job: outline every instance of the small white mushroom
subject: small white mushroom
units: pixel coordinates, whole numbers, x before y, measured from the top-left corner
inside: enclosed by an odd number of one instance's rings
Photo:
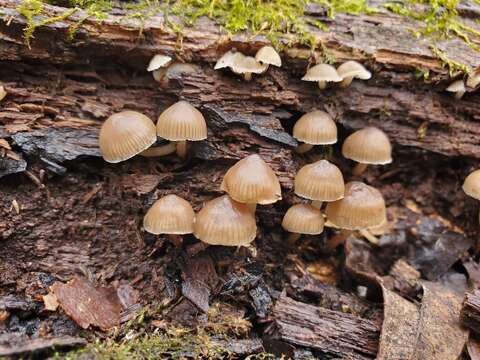
[[[281,58],[278,53],[273,47],[269,46],[265,46],[260,49],[257,52],[255,56],[256,61],[267,66],[266,70],[267,70],[269,65],[272,65],[277,67],[281,67],[282,63],[282,62]]]
[[[480,83],[480,72],[474,72],[467,77],[466,83],[467,87],[472,88],[476,88]]]
[[[319,89],[325,89],[328,82],[338,82],[342,81],[342,77],[339,76],[336,70],[333,66],[326,64],[318,64],[308,69],[302,80],[307,81],[314,81],[318,82]]]
[[[457,99],[461,99],[463,95],[464,95],[466,91],[465,84],[463,80],[456,80],[447,87],[446,91],[447,91],[455,93],[455,98]]]
[[[236,53],[235,51],[230,50],[221,57],[217,62],[214,68],[216,70],[224,68],[231,67],[232,63],[232,60]]]
[[[153,76],[156,81],[161,81],[161,80],[165,73],[165,69],[169,66],[172,61],[171,57],[165,55],[157,54],[151,60],[147,68],[147,71],[152,72],[153,72]]]
[[[357,78],[363,80],[367,80],[371,78],[371,72],[366,69],[363,65],[357,62],[352,60],[353,61],[348,61],[342,64],[337,68],[337,72],[339,76],[343,79],[339,86],[345,87],[349,86],[354,78]]]
[[[237,52],[232,59],[232,63],[230,67],[233,72],[237,74],[243,75],[243,76],[246,81],[250,81],[253,73],[259,74],[265,72],[269,65],[263,65],[258,62],[252,57],[243,55],[242,53]]]

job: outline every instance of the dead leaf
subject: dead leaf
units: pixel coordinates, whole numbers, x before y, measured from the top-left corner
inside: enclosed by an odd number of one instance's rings
[[[59,304],[55,295],[51,293],[50,293],[46,295],[42,295],[43,303],[44,301],[45,310],[52,311],[56,311],[59,305]]]
[[[114,288],[96,287],[90,282],[82,278],[75,278],[66,284],[57,282],[51,286],[51,290],[57,298],[61,308],[81,327],[85,329],[91,325],[99,328],[103,330],[107,330],[119,324],[122,307]]]

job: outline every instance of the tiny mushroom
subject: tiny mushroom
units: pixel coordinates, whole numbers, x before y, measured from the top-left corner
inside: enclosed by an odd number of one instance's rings
[[[452,83],[447,87],[446,91],[450,92],[455,93],[455,98],[457,99],[461,99],[465,93],[466,91],[465,85],[464,81],[460,79],[461,80],[457,80]]]
[[[215,70],[218,70],[224,68],[231,67],[233,59],[237,53],[236,51],[232,50],[231,50],[222,55],[222,56],[216,63],[214,67]]]
[[[338,167],[326,160],[321,160],[314,163],[303,166],[298,172],[294,181],[294,191],[297,195],[307,199],[312,200],[312,206],[319,209],[321,208],[323,202],[330,202],[338,200],[344,197],[345,188],[344,179],[342,174]]]
[[[323,64],[318,64],[308,69],[302,80],[307,81],[314,81],[318,82],[319,89],[325,89],[328,82],[339,82],[343,80],[339,75],[334,67],[330,65],[321,63]]]
[[[288,239],[289,243],[294,243],[300,238],[301,234],[313,235],[317,235],[323,232],[324,224],[324,219],[320,210],[308,204],[297,204],[290,207],[284,216],[282,222],[282,226],[286,231],[291,232]]]
[[[189,234],[193,233],[193,227],[195,219],[195,214],[193,209],[189,202],[178,196],[173,194],[170,194],[163,197],[156,201],[147,212],[143,221],[143,226],[146,231],[155,235],[164,234],[168,234],[170,240],[177,246],[181,245],[182,239],[179,235]]]
[[[173,59],[169,56],[158,54],[151,59],[146,71],[153,72],[153,76],[156,81],[161,81],[162,78],[165,72],[165,69],[169,66]]]
[[[480,200],[480,169],[478,169],[469,174],[465,180],[462,187],[464,192],[469,196],[478,200]],[[479,222],[480,220],[480,212],[479,214]]]
[[[390,141],[387,135],[381,130],[375,127],[367,127],[353,133],[347,137],[342,146],[342,153],[344,157],[358,162],[353,171],[354,175],[359,175],[363,173],[369,164],[380,165],[388,164],[392,162],[392,157],[391,155],[392,149]]]
[[[221,190],[227,192],[234,200],[248,205],[251,210],[255,210],[257,204],[265,205],[274,203],[281,199],[281,187],[278,178],[274,172],[259,155],[253,154],[239,161],[227,171],[221,184]]]
[[[343,79],[339,86],[345,87],[349,86],[354,78],[363,80],[367,80],[371,78],[371,72],[366,69],[363,65],[355,61],[348,61],[338,66],[337,71],[338,75]]]
[[[102,156],[107,162],[116,163],[126,160],[140,153],[155,143],[157,138],[155,126],[151,119],[144,115],[135,111],[123,111],[112,115],[104,122],[101,128],[99,136],[99,146]]]
[[[231,50],[224,54],[217,62],[214,68],[215,70],[224,68],[229,67],[234,73],[242,75],[246,81],[250,81],[252,77],[252,73],[257,73],[257,74],[265,72],[268,68],[268,64],[266,65],[260,63],[252,57],[244,55],[237,51]]]
[[[176,144],[171,152],[176,151],[179,156],[183,158],[186,157],[187,151],[187,141],[199,141],[207,138],[207,126],[204,118],[200,111],[199,111],[189,103],[185,101],[179,101],[168,108],[159,116],[156,127],[158,136],[173,142]]]
[[[281,67],[282,63],[281,59],[278,53],[273,47],[269,46],[265,46],[260,49],[257,52],[255,56],[256,61],[264,65],[266,65],[266,67],[265,71],[267,70],[269,65],[272,65],[277,67]]]
[[[293,137],[304,143],[300,145],[295,149],[297,153],[304,153],[312,149],[314,145],[329,145],[337,142],[337,127],[330,115],[323,111],[317,110],[304,114],[295,124],[293,130]]]
[[[378,240],[373,235],[369,233],[368,228],[378,226],[386,221],[386,209],[385,202],[381,193],[376,189],[361,182],[353,181],[345,184],[345,196],[341,199],[327,204],[325,212],[329,221],[338,228],[344,229],[338,237],[331,239],[330,246],[335,247],[345,240],[353,231],[357,230],[365,237],[374,244],[378,244]]]
[[[194,235],[203,242],[212,245],[235,246],[246,246],[255,239],[257,229],[254,215],[246,204],[239,203],[232,199],[227,194],[207,202],[197,214],[194,226]]]

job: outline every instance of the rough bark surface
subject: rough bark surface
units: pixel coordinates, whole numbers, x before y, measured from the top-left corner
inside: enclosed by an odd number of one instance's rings
[[[474,332],[479,333],[480,331],[480,290],[476,290],[473,292],[468,292],[465,296],[462,306],[461,313],[460,312],[462,324],[467,327]]]

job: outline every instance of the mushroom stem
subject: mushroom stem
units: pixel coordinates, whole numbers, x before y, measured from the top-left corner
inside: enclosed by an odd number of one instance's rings
[[[255,213],[257,205],[256,203],[248,203],[246,204],[249,209],[254,213]]]
[[[465,93],[467,91],[457,91],[455,94],[455,98],[457,99],[461,99]]]
[[[145,150],[138,155],[140,155],[144,157],[159,157],[168,155],[175,152],[176,150],[176,144],[174,143],[170,143],[165,145],[157,147],[152,147]]]
[[[175,247],[181,247],[183,242],[182,236],[173,234],[168,234],[168,239],[173,243]]]
[[[302,154],[309,151],[313,148],[314,145],[310,144],[303,143],[296,147],[295,150],[297,153]]]
[[[354,167],[353,172],[353,174],[357,176],[363,174],[366,169],[368,165],[368,164],[359,163]]]
[[[296,242],[301,236],[301,234],[299,233],[290,233],[288,236],[287,240],[288,244],[292,245],[296,243]]]
[[[340,86],[346,88],[344,87],[348,87],[351,83],[353,79],[353,77],[346,77],[341,81]]]
[[[318,81],[318,87],[322,90],[326,88],[327,86],[327,82],[325,81]]]
[[[361,229],[360,231],[359,229],[359,233],[371,243],[378,246],[379,244],[379,239],[372,234],[371,234],[369,230],[365,229]]]
[[[177,141],[176,144],[176,152],[178,156],[182,158],[186,158],[188,150],[188,146],[187,141]]]
[[[246,81],[250,81],[252,78],[252,73],[244,73],[244,80]]]
[[[311,206],[312,206],[318,209],[321,209],[323,202],[318,200],[314,200],[313,202],[312,200]]]
[[[329,239],[328,238],[327,244],[328,248],[332,249],[332,250],[336,248],[338,246],[344,243],[347,238],[353,233],[353,231],[349,230],[342,229],[341,231],[334,236]]]

